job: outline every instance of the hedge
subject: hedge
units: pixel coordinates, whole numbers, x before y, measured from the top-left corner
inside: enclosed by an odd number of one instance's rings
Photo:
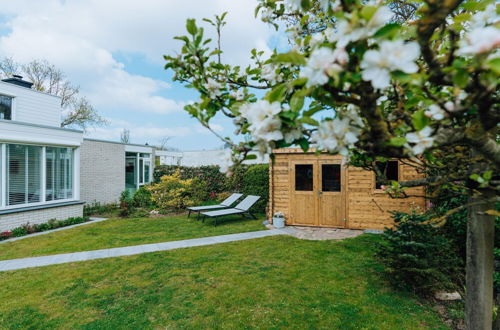
[[[181,179],[185,180],[188,179],[192,179],[196,178],[206,183],[207,194],[214,193],[219,193],[225,191],[226,178],[225,174],[220,172],[219,166],[211,166],[189,167],[170,165],[162,165],[156,167],[154,171],[154,180],[156,183],[160,182],[160,178],[165,175],[173,175],[178,168],[181,173]]]
[[[240,192],[244,194],[261,195],[261,200],[254,206],[253,211],[264,213],[269,199],[269,166],[266,164],[257,164],[255,165],[239,165],[233,169],[233,174],[229,177],[220,172],[219,166],[182,167],[184,166],[164,165],[155,167],[154,176],[155,182],[159,182],[161,177],[165,175],[171,175],[178,169],[180,170],[182,179],[198,179],[206,184],[207,196],[213,196],[218,193],[225,192]]]

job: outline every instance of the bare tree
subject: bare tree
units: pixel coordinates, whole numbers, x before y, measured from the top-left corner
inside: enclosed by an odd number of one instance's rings
[[[0,61],[0,78],[8,78],[12,77],[12,76],[20,73],[20,65],[16,62],[10,57],[6,57],[1,60]]]
[[[169,136],[167,136],[160,138],[158,141],[158,149],[161,150],[168,150],[168,142],[173,138]]]
[[[130,130],[124,128],[120,135],[120,141],[123,143],[130,143]]]
[[[107,124],[107,121],[100,115],[87,98],[80,96],[80,87],[72,84],[66,77],[63,71],[59,69],[45,60],[34,60],[26,64],[20,64],[16,62],[11,58],[4,58],[0,63],[0,76],[5,77],[10,77],[15,74],[21,74],[33,83],[33,89],[61,97],[61,106],[63,110],[63,117],[61,123],[61,127],[79,127],[85,130],[89,127],[94,126],[102,126]]]

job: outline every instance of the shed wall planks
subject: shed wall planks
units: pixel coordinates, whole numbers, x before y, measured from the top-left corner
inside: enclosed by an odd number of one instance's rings
[[[413,197],[398,199],[392,198],[380,190],[375,190],[375,176],[373,172],[350,166],[345,168],[345,181],[344,187],[347,201],[345,207],[346,220],[345,224],[346,228],[359,229],[382,229],[393,226],[393,222],[390,211],[403,211],[408,212],[414,209],[424,210],[425,204],[424,196],[425,192],[423,187],[408,189],[407,193]],[[274,212],[282,211],[288,220],[291,212],[291,196],[293,180],[291,180],[292,162],[309,161],[317,161],[321,165],[322,161],[342,159],[340,155],[333,155],[309,153],[304,153],[299,149],[280,149],[275,151],[274,158],[270,165],[270,194],[268,212],[268,218],[271,219]],[[413,167],[399,163],[399,181],[412,180],[423,177]]]

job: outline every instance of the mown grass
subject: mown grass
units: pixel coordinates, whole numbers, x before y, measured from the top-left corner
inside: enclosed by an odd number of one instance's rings
[[[282,236],[132,256],[0,273],[1,292],[0,307],[0,328],[67,329],[145,329],[156,328],[179,329],[187,328],[338,329],[447,329],[431,307],[419,303],[411,294],[393,291],[384,280],[381,267],[373,257],[373,245],[380,237],[366,234],[355,238],[342,241],[308,241]]]
[[[22,240],[0,244],[0,260],[83,251],[170,241],[252,231],[262,230],[266,229],[262,224],[264,217],[260,217],[259,220],[252,220],[244,219],[240,216],[222,218],[220,224],[215,227],[211,225],[210,220],[204,223],[183,215],[166,217],[121,219],[115,218],[102,222],[69,229],[40,236],[28,238]]]

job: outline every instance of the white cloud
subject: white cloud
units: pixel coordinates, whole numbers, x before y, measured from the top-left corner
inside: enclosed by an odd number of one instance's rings
[[[118,119],[106,118],[109,122],[109,126],[105,127],[90,128],[86,133],[87,137],[114,141],[118,141],[123,130],[127,128],[130,132],[131,141],[134,143],[146,143],[153,144],[157,142],[162,138],[167,137],[175,138],[194,137],[202,135],[206,137],[208,135],[212,135],[212,133],[206,128],[197,123],[193,125],[187,126],[161,127],[151,123],[144,125],[138,125],[122,119]],[[211,128],[218,133],[222,133],[224,130],[223,125],[215,124],[211,124]]]
[[[130,129],[133,141],[153,143],[163,136],[187,137],[179,140],[181,145],[186,139],[199,140],[199,148],[217,139],[208,136],[211,132],[193,121],[188,121],[188,114],[180,110],[188,103],[189,94],[160,80],[148,76],[135,67],[128,68],[118,59],[138,57],[147,59],[149,63],[157,66],[160,74],[164,73],[162,54],[173,54],[180,49],[181,43],[172,37],[186,34],[185,25],[186,18],[196,18],[199,25],[202,19],[228,10],[228,23],[223,29],[222,46],[224,50],[223,59],[232,64],[247,65],[250,51],[254,47],[268,52],[267,42],[275,32],[267,25],[254,18],[254,10],[259,1],[255,0],[145,0],[140,2],[116,0],[0,0],[0,6],[4,21],[0,38],[0,56],[11,56],[19,62],[27,62],[34,59],[46,59],[64,71],[72,82],[81,86],[82,94],[88,97],[98,110],[111,118],[111,126],[90,131],[90,137],[118,140],[123,127]],[[222,121],[211,126],[218,133],[233,131],[230,121]],[[212,27],[203,22],[207,36],[215,36]],[[160,118],[164,118],[161,122],[147,123]],[[128,122],[122,120],[125,112]]]

